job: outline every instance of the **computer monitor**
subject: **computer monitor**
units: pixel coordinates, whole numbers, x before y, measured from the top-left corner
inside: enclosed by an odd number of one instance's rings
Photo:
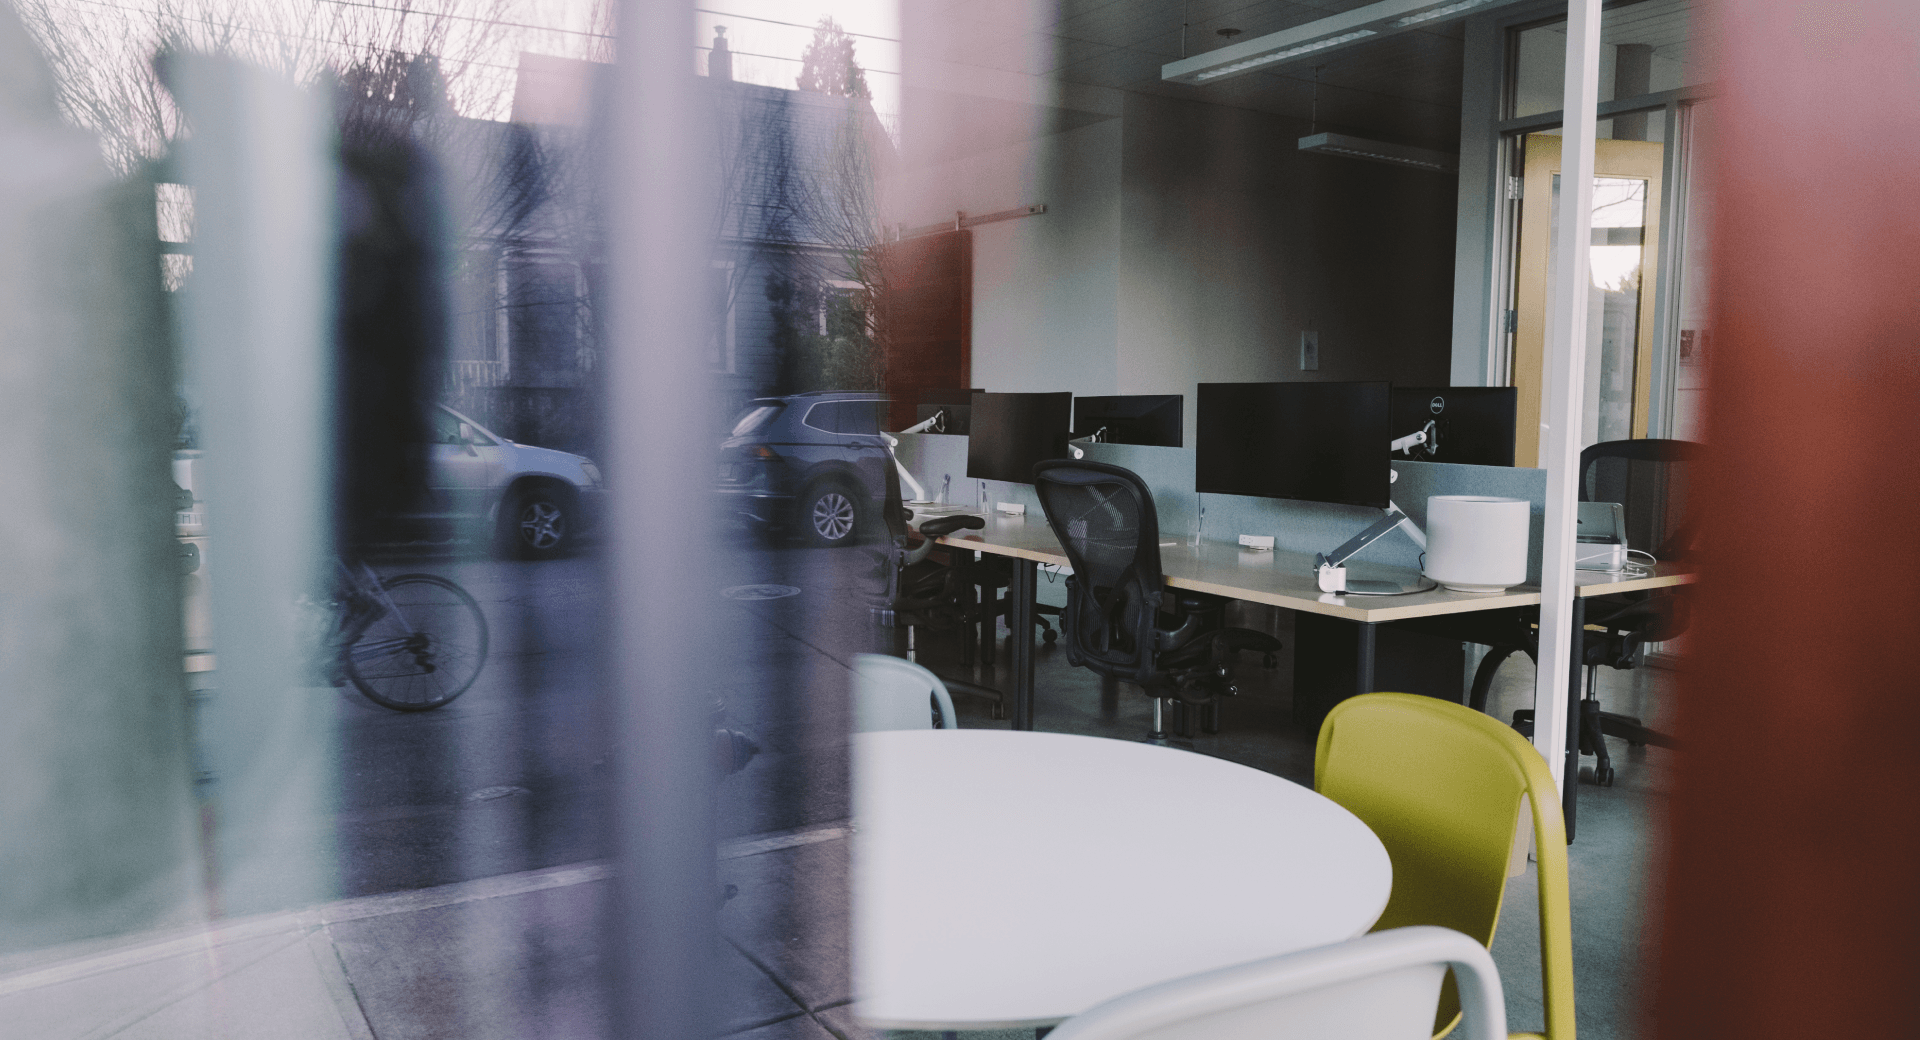
[[[1093,438],[1106,443],[1175,447],[1183,446],[1183,395],[1129,395],[1125,396],[1075,397],[1074,404],[1073,439]]]
[[[1040,461],[1065,457],[1072,405],[1071,393],[980,393],[972,395],[972,417],[978,420],[968,442],[968,477],[1031,484],[1033,466]]]
[[[1390,402],[1391,438],[1399,438],[1423,429],[1428,422],[1433,422],[1433,443],[1414,446],[1409,453],[1393,452],[1393,459],[1509,467],[1514,466],[1517,401],[1517,389],[1510,387],[1393,387]]]
[[[927,389],[920,392],[915,418],[916,423],[925,421],[939,412],[946,412],[940,433],[965,435],[970,433],[971,396],[985,391],[977,389]]]
[[[1389,444],[1389,383],[1369,382],[1207,383],[1198,384],[1195,491],[1359,505],[1384,508],[1389,504],[1390,465],[1385,447]]]

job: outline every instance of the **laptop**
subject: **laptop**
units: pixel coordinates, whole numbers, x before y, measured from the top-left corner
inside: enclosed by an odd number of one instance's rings
[[[1627,558],[1627,542],[1622,504],[1609,502],[1584,502],[1577,502],[1576,553],[1576,568],[1610,572],[1624,570]]]

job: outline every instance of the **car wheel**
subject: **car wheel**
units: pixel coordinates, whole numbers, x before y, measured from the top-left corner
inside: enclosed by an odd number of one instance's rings
[[[501,516],[501,541],[509,554],[530,559],[542,559],[557,556],[570,547],[572,536],[572,517],[567,501],[546,487],[532,487],[515,492],[503,505]]]
[[[844,485],[829,481],[815,486],[800,501],[800,526],[807,541],[819,547],[837,547],[851,544],[856,538],[858,510],[853,496]]]

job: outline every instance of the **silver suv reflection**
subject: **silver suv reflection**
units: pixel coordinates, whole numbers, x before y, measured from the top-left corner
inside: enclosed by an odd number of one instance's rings
[[[606,490],[599,468],[588,458],[563,451],[518,444],[497,435],[461,413],[443,405],[434,408],[429,473],[430,504],[427,510],[408,519],[446,525],[480,522],[489,524],[496,550],[529,558],[551,557],[569,550],[579,535],[593,527],[602,513]]]

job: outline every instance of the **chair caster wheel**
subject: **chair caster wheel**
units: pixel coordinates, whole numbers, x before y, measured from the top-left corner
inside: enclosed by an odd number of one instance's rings
[[[1046,644],[1051,645],[1057,642],[1058,634],[1054,629],[1046,629],[1043,634],[1043,639]]]
[[[1278,656],[1270,652],[1263,655],[1262,663],[1263,667],[1270,670],[1278,668]]]
[[[1595,769],[1595,781],[1598,786],[1610,788],[1613,784],[1614,780],[1614,770],[1610,767]]]

